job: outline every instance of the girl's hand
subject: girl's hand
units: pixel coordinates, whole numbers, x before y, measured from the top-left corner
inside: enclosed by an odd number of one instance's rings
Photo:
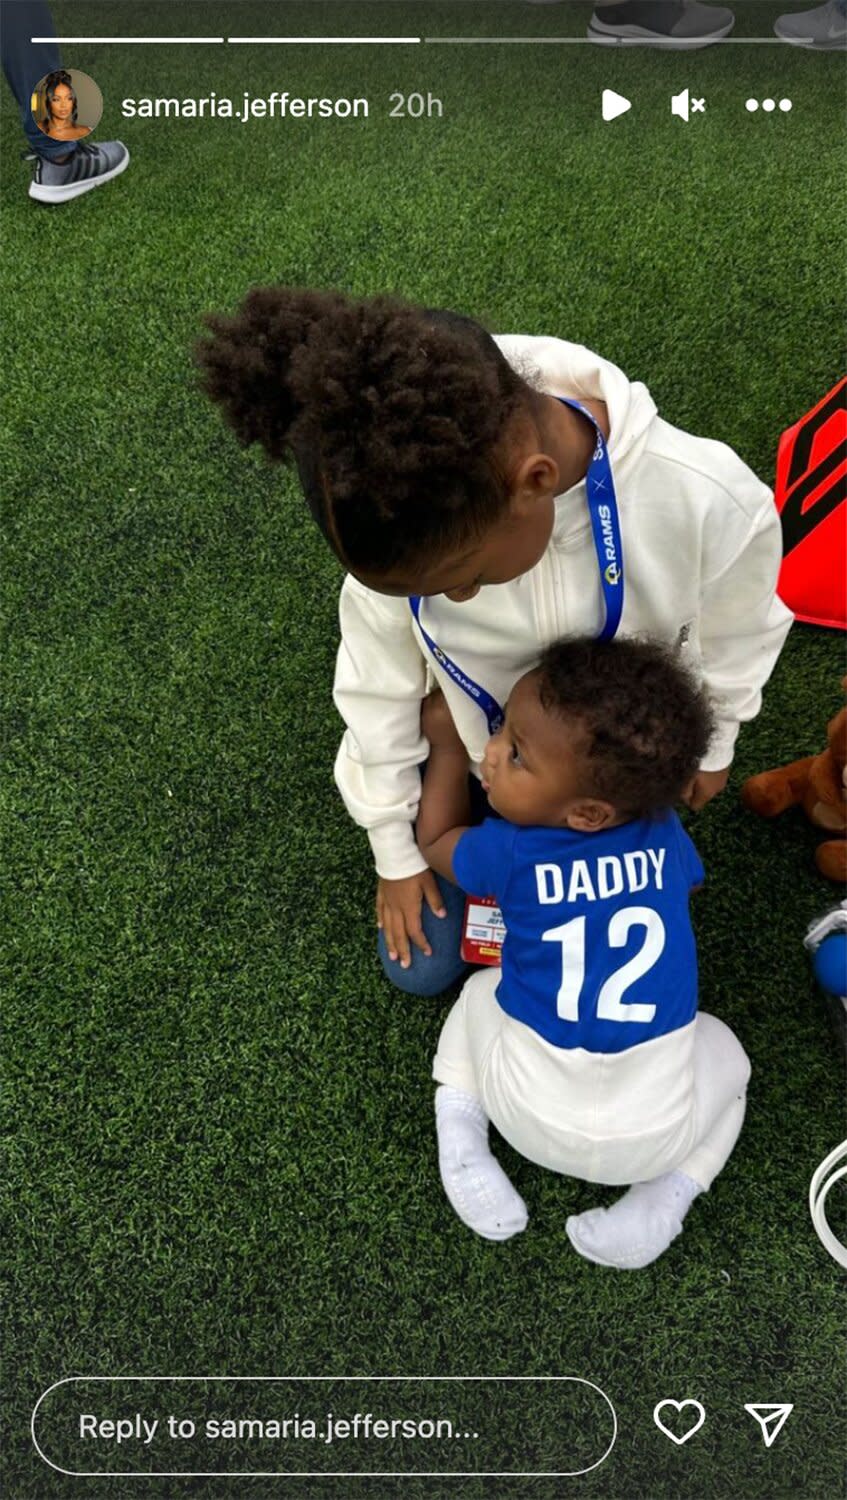
[[[436,916],[443,917],[447,915],[434,874],[429,868],[408,878],[397,880],[379,879],[376,898],[377,926],[383,930],[389,957],[393,960],[399,959],[402,968],[407,969],[411,963],[410,941],[427,956],[431,956],[432,950],[422,928],[421,918],[423,899]]]
[[[699,811],[714,797],[724,790],[730,774],[730,767],[714,772],[699,771],[687,788],[683,796],[683,801],[691,810]]]
[[[421,729],[434,751],[454,751],[467,757],[467,752],[459,735],[443,693],[439,688],[423,700],[421,715]]]

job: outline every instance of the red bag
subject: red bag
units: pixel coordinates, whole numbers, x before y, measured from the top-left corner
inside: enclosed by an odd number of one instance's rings
[[[783,433],[778,450],[775,500],[782,519],[784,557],[778,583],[778,594],[801,622],[847,629],[847,377],[843,378],[803,419]]]

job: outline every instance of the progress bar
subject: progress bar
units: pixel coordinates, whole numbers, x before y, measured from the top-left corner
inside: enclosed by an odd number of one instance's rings
[[[227,38],[229,43],[236,44],[258,43],[262,44],[281,45],[389,45],[420,44],[423,38],[410,36],[398,37],[349,37],[343,36],[321,37],[290,36],[286,37],[270,36],[249,37],[234,36]]]
[[[74,44],[167,45],[237,44],[276,45],[466,45],[584,45],[597,47],[596,39],[587,37],[535,36],[465,37],[461,36],[395,37],[302,36],[160,37],[82,36],[35,36],[30,39],[32,43]],[[605,44],[607,52],[630,47],[646,47],[653,50],[667,50],[683,53],[689,50],[670,40],[655,39],[648,43],[639,38],[617,38],[614,42]],[[770,45],[784,48],[787,44],[777,36],[729,37],[711,39],[709,46],[741,45]]]
[[[510,44],[515,45],[599,45],[595,39],[587,37],[534,36],[520,37],[487,37],[426,37],[425,42],[429,44],[478,45]],[[648,44],[641,38],[617,38],[601,44],[608,53],[621,48],[640,47],[650,50],[669,50],[684,53],[692,49],[681,47],[676,40],[653,39]],[[765,44],[786,47],[786,43],[777,36],[764,37],[724,37],[711,39],[709,45],[734,45]]]
[[[227,40],[223,37],[176,37],[172,36],[142,37],[138,36],[128,37],[113,36],[105,37],[87,36],[83,37],[75,36],[33,36],[30,43],[89,44],[102,44],[106,43],[119,44],[222,44]]]
[[[228,43],[234,44],[291,45],[389,45],[420,44],[423,38],[415,36],[390,37],[308,36],[234,36],[230,37],[118,36],[35,36],[30,39],[32,43],[81,44],[216,44]]]

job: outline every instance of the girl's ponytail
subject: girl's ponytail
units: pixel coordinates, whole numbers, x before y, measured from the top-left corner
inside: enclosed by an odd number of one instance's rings
[[[211,314],[204,319],[214,337],[198,342],[195,359],[201,371],[204,390],[221,409],[243,446],[259,441],[270,458],[279,461],[292,456],[292,432],[308,403],[315,376],[314,357],[310,358],[310,341],[319,328],[337,315],[348,300],[338,293],[272,286],[255,288],[249,293],[234,316]]]
[[[206,320],[212,336],[198,345],[197,356],[205,389],[244,445],[259,441],[272,461],[294,457],[308,505],[331,547],[348,568],[378,573],[475,539],[507,508],[510,499],[499,447],[516,412],[531,412],[536,398],[480,324],[458,314],[418,307],[389,296],[358,299],[340,293],[273,287],[254,288],[233,316],[211,315]]]

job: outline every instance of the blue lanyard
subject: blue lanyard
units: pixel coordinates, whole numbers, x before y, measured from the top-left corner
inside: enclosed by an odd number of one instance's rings
[[[590,412],[577,401],[567,398],[557,398],[564,404],[581,413],[591,422],[596,434],[596,445],[586,474],[586,487],[594,542],[605,603],[605,620],[599,640],[611,640],[616,634],[622,614],[624,589],[623,556],[618,512],[613,475],[604,436]],[[486,717],[489,734],[496,734],[502,726],[505,711],[489,692],[463,673],[427,632],[420,620],[421,596],[410,596],[410,608],[425,643],[435,659],[453,681],[479,705]]]
[[[580,412],[590,420],[595,429],[596,444],[586,475],[586,488],[594,541],[605,604],[605,622],[599,636],[600,641],[613,640],[619,625],[623,608],[624,586],[623,553],[618,510],[613,475],[604,436],[590,412],[574,399],[558,398],[566,405]]]
[[[485,714],[490,736],[498,733],[504,721],[504,710],[494,697],[485,689],[466,676],[437,644],[422,625],[420,619],[421,597],[411,595],[409,602],[411,610],[425,643],[434,657],[454,682],[469,696],[474,699]]]

